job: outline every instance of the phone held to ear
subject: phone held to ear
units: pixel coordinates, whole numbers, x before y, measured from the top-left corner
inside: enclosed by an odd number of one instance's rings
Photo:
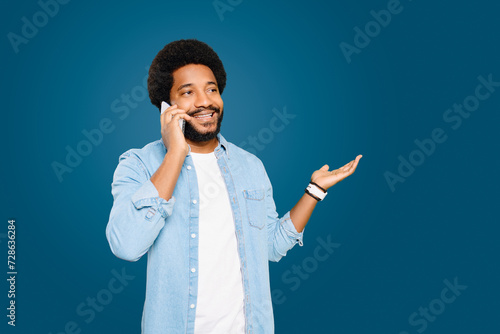
[[[170,105],[164,101],[162,101],[161,106],[161,114],[163,114],[164,113],[166,109],[170,107]],[[184,133],[185,120],[181,118],[179,120],[179,125],[181,129],[182,133]]]

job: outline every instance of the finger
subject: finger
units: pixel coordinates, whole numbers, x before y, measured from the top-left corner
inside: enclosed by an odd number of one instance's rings
[[[329,167],[326,163],[324,166],[320,168],[321,169],[319,170],[328,171]]]
[[[351,161],[340,168],[340,170],[345,171],[346,171],[350,168],[353,163],[354,159],[353,161]]]
[[[168,122],[167,126],[169,127],[170,131],[173,131],[170,129],[172,129],[171,127],[177,128],[181,129],[180,128],[178,120],[181,118],[181,114],[172,114],[169,121]],[[175,129],[174,131],[176,131]]]
[[[187,120],[185,121],[190,121],[192,118],[192,116],[190,116],[186,113],[182,112],[175,115],[180,117],[177,119],[181,119],[180,118]]]
[[[192,117],[190,116],[185,113],[178,113],[172,116],[170,123],[171,122],[173,122],[178,124],[180,122],[178,122],[181,118],[187,121],[191,120]]]
[[[166,124],[170,123],[175,115],[179,113],[186,113],[186,111],[177,107],[177,105],[173,105],[165,110],[164,115],[163,113],[162,117],[165,121]]]
[[[163,126],[169,123],[172,119],[172,112],[173,112],[178,109],[181,110],[183,110],[178,108],[176,103],[174,103],[174,104],[170,106],[161,113],[160,116],[161,127],[163,128]]]
[[[352,165],[349,170],[350,173],[353,173],[357,167],[358,164],[362,156],[363,155],[358,155],[355,160],[353,160],[354,163]]]
[[[163,123],[168,124],[172,117],[172,106],[168,108],[161,114],[161,119]]]
[[[348,163],[347,163],[343,166],[337,169],[341,170],[345,169],[350,163],[349,161]]]
[[[162,116],[167,112],[177,108],[177,106],[178,105],[174,104],[170,106],[169,106],[161,112],[161,116]]]
[[[349,169],[353,167],[353,166],[357,166],[357,162],[358,163],[362,156],[363,155],[357,155],[355,159],[350,162],[346,165]]]

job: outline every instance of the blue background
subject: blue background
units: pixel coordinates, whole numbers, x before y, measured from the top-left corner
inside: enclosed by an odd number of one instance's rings
[[[222,134],[236,145],[268,128],[275,108],[296,116],[279,132],[256,153],[263,161],[272,182],[278,211],[282,215],[300,199],[312,173],[326,163],[335,169],[363,153],[357,172],[331,189],[325,201],[319,203],[305,230],[303,247],[296,246],[279,263],[270,263],[272,289],[282,293],[274,305],[276,333],[499,333],[500,293],[498,194],[500,94],[498,87],[456,130],[442,118],[445,111],[474,93],[480,75],[500,82],[499,3],[401,0],[400,12],[348,61],[338,45],[343,42],[354,45],[355,27],[363,28],[374,19],[369,11],[387,9],[388,1],[233,1],[221,20],[211,1],[181,1],[72,1],[59,7],[59,11],[15,52],[8,38],[9,31],[21,36],[24,16],[31,22],[41,8],[36,1],[2,2],[0,26],[4,36],[0,45],[1,58],[2,154],[0,249],[2,269],[0,289],[1,333],[63,333],[72,321],[82,333],[139,333],[145,290],[146,257],[135,263],[120,260],[111,253],[104,233],[112,204],[111,181],[120,153],[160,138],[158,112],[140,88],[155,55],[168,42],[183,38],[197,38],[210,44],[220,56],[228,73]],[[74,149],[85,138],[81,131],[96,129],[102,119],[110,119],[114,127],[74,169],[59,180],[51,165],[56,161],[65,164],[67,146]],[[414,141],[428,139],[435,128],[441,128],[448,137],[392,191],[383,173],[398,173],[399,155],[407,159],[418,148]],[[7,325],[7,219],[16,218],[16,328]],[[409,323],[409,317],[421,307],[437,306],[446,280],[455,281],[468,287],[424,326]],[[104,297],[114,269],[134,277],[91,317],[77,313],[79,305],[88,311],[88,298]],[[341,245],[324,262],[314,260],[314,251],[319,245],[318,237]],[[114,112],[112,102],[134,91],[137,98],[127,114]],[[306,263],[309,276],[290,275],[301,285],[291,284],[282,274]]]

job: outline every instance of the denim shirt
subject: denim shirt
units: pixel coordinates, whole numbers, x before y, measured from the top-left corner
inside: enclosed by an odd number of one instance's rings
[[[160,197],[150,178],[159,167],[167,151],[161,138],[139,149],[131,149],[121,155],[113,177],[112,192],[114,200],[106,230],[106,236],[112,252],[119,258],[129,261],[138,261],[147,251],[147,286],[141,326],[143,334],[193,333],[197,300],[198,266],[199,194],[197,179],[190,148],[184,162],[172,196],[168,201]],[[272,186],[261,160],[254,155],[229,142],[219,133],[217,137],[219,142],[214,152],[227,189],[234,220],[240,262],[243,281],[246,333],[274,333],[274,325],[270,286],[268,261],[279,261],[297,242],[302,247],[303,231],[298,233],[291,220],[289,211],[280,219],[278,215],[273,198]]]

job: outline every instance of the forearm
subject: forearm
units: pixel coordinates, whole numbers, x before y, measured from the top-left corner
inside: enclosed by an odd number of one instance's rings
[[[182,152],[170,151],[172,152],[167,152],[162,163],[155,173],[151,177],[151,181],[158,191],[159,196],[163,198],[168,201],[172,196],[174,189],[181,171],[185,156]]]
[[[304,193],[303,195],[293,208],[290,211],[290,217],[294,226],[299,233],[303,231],[317,203],[317,201],[308,194]]]

